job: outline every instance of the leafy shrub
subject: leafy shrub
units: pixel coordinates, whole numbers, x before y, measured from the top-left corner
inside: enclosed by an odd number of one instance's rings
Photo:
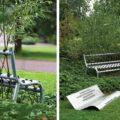
[[[103,92],[108,93],[112,92],[116,90],[120,90],[120,82],[119,77],[120,79],[120,75],[118,72],[116,76],[109,76],[108,74],[105,76],[99,77],[101,78],[96,78],[96,75],[94,74],[90,75],[86,75],[84,63],[83,65],[83,61],[77,62],[69,61],[61,59],[60,82],[60,96],[61,100],[67,99],[66,98],[66,96],[70,94],[78,91],[91,86],[97,84],[98,84],[98,85]],[[114,73],[111,74],[114,75]]]
[[[56,34],[54,34],[50,37],[51,36],[47,37],[47,42],[49,43],[56,44]]]
[[[82,60],[83,59],[83,55],[85,51],[84,44],[82,42],[81,38],[77,38],[76,36],[76,38],[72,40],[66,41],[65,42],[61,44],[60,49],[60,56],[63,57],[64,57],[71,60]]]
[[[47,120],[55,120],[56,118],[56,95],[54,95],[50,94],[45,96],[45,100],[44,104],[37,103],[31,104],[27,104],[27,100],[26,103],[18,104],[12,101],[8,100],[4,100],[4,101],[0,99],[0,119],[3,120],[43,120],[43,118],[47,118]]]
[[[30,37],[24,37],[23,41],[22,39],[22,44],[29,44],[27,45],[31,44],[35,44],[36,42],[36,40],[32,37],[28,36]]]
[[[112,15],[101,14],[97,15],[97,14],[90,17],[84,17],[82,20],[78,18],[78,19],[79,20],[75,19],[71,21],[77,24],[76,29],[72,29],[74,34],[70,35],[69,34],[72,34],[67,30],[66,26],[65,28],[61,29],[61,36],[60,53],[61,57],[70,58],[68,59],[77,60],[82,60],[83,58],[83,54],[94,54],[98,53],[115,52],[119,52],[120,50],[119,44],[120,39],[119,36],[120,32],[119,23],[119,17],[116,16],[112,14]],[[66,36],[66,32],[68,32],[68,35],[69,36],[64,38],[64,33]],[[69,16],[68,15],[68,24],[71,20]],[[62,25],[62,20],[61,23]],[[63,40],[65,41],[62,41]]]

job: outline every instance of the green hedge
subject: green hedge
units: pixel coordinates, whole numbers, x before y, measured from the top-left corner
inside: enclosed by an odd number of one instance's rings
[[[61,100],[67,99],[66,98],[66,96],[70,94],[78,91],[91,86],[97,84],[98,84],[98,85],[103,92],[108,93],[109,93],[116,90],[120,90],[120,74],[119,72],[115,73],[109,73],[111,74],[107,73],[106,75],[101,75],[101,77],[100,78],[96,78],[96,74],[94,72],[88,75],[86,75],[85,66],[83,62],[84,61],[76,62],[70,61],[61,59],[60,82],[60,96]]]

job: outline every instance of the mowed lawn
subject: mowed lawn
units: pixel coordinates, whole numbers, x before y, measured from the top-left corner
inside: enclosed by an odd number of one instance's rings
[[[32,59],[39,60],[52,61],[56,61],[56,46],[39,46],[32,45],[28,46],[22,46],[22,50],[14,56],[18,59]],[[3,49],[3,47],[0,47],[0,49]]]
[[[103,110],[99,111],[95,109],[92,109],[78,110],[79,111],[75,110],[74,109],[71,105],[67,100],[65,101],[61,101],[60,104],[60,120],[120,120],[120,98],[119,98],[115,100],[106,106]]]
[[[44,88],[45,92],[45,94],[55,94],[56,92],[56,74],[46,73],[38,72],[24,71],[17,71],[20,78],[24,78],[28,79],[37,80],[41,82]]]

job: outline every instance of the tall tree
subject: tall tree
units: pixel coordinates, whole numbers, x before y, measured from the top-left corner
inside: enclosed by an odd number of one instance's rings
[[[25,28],[28,24],[29,25],[33,24],[34,18],[38,17],[36,16],[45,17],[44,14],[46,9],[44,8],[47,6],[46,3],[49,4],[53,3],[51,1],[51,0],[46,1],[44,0],[35,0],[37,1],[31,0],[23,0],[25,1],[17,0],[10,0],[12,1],[6,0],[0,0],[1,5],[4,4],[5,4],[5,8],[4,15],[3,17],[2,5],[0,8],[0,26],[1,32],[3,32],[2,27],[4,21],[5,29],[5,34],[9,34],[9,35],[13,36],[11,41],[14,41],[15,43],[15,49],[17,53],[21,48],[21,36],[26,33]]]

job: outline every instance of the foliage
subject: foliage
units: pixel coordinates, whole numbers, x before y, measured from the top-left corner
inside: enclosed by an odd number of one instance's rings
[[[119,9],[118,6],[119,3],[115,3],[111,0],[110,2],[105,2],[101,0],[102,1],[97,1],[94,6],[94,12],[92,12],[88,17],[84,11],[82,17],[82,18],[77,15],[74,14],[74,10],[75,10],[75,12],[78,7],[76,5],[76,8],[70,5],[71,4],[70,1],[65,4],[62,4],[61,16],[60,31],[60,41],[61,39],[60,53],[61,57],[69,58],[70,59],[75,60],[79,60],[83,59],[83,54],[99,53],[114,52],[118,52],[120,49],[119,44],[120,38],[119,40],[120,33],[119,35],[120,29],[119,24],[120,18],[118,14]],[[81,5],[81,9],[82,9],[87,6],[84,4],[83,4]],[[65,10],[63,9],[66,9],[70,11],[70,12],[69,16]],[[114,6],[113,7],[112,10],[110,6]],[[72,18],[72,14],[74,19],[70,19]],[[66,39],[66,42],[62,42],[65,41]],[[116,9],[116,10],[114,9],[115,7]],[[109,11],[110,8],[111,10]],[[73,23],[75,24],[70,24]],[[67,17],[67,21],[66,19]]]
[[[25,37],[22,41],[22,44],[29,44],[27,45],[31,44],[35,44],[36,42],[33,37],[27,36],[29,37]]]
[[[56,41],[56,35],[55,37],[56,33],[56,0],[49,0],[47,4],[46,3],[44,7],[43,5],[44,10],[45,8],[44,15],[46,17],[42,18],[38,16],[35,18],[34,19],[34,25],[30,26],[30,25],[26,27],[26,32],[30,34],[28,35],[33,35],[34,33],[38,35],[40,38],[40,36],[44,36],[45,40],[47,40],[48,43],[54,43],[55,45]],[[52,4],[49,4],[50,3]]]
[[[47,42],[49,43],[56,44],[57,41],[56,40],[57,36],[56,38],[56,34],[54,34],[49,37],[47,37]]]
[[[42,84],[45,90],[45,100],[44,104],[35,103],[31,105],[27,98],[25,101],[21,101],[20,94],[19,95],[19,103],[17,103],[17,104],[13,102],[9,99],[8,100],[4,99],[0,99],[0,119],[5,120],[25,120],[23,119],[30,120],[41,120],[45,117],[49,118],[47,119],[50,120],[55,120],[56,118],[56,76],[55,74],[45,73],[36,72],[26,71],[18,71],[19,76],[23,78],[34,79],[39,80]],[[30,95],[26,92],[22,94],[25,94],[26,96],[28,95]],[[48,83],[50,84],[47,84]]]
[[[98,84],[98,85],[103,92],[108,93],[116,90],[120,90],[120,89],[119,72],[115,73],[105,74],[100,74],[103,75],[99,78],[96,78],[96,76],[95,71],[89,71],[90,74],[88,75],[86,75],[86,69],[84,64],[83,61],[75,61],[65,60],[61,59],[61,65],[60,63],[61,68],[60,73],[61,71],[60,76],[60,94],[61,100],[65,100],[67,95],[68,95],[75,92],[83,89],[93,85]]]
[[[120,98],[117,99],[111,103],[102,110],[100,111],[95,110],[97,109],[88,109],[80,111],[78,110],[74,110],[70,103],[67,101],[61,101],[60,104],[60,120],[103,120],[101,119],[106,120],[119,120],[120,118],[119,114],[120,112],[119,103],[120,105]]]
[[[61,19],[60,26],[60,41],[63,42],[67,40],[67,41],[72,39],[75,33],[75,23],[73,21],[73,16],[70,11],[70,10],[65,9],[64,12],[65,16],[66,15],[64,19],[62,21]]]
[[[84,1],[86,0],[61,0],[60,4],[62,5],[59,7],[63,8],[59,10],[61,10],[60,15],[61,13],[60,17],[63,18],[64,15],[65,17],[63,10],[64,12],[64,8],[68,8],[66,9],[71,8],[71,12],[75,15],[73,16],[78,16],[80,18],[84,17],[85,14],[87,10],[88,4],[87,6],[87,2],[90,0]]]
[[[44,98],[46,98],[45,101],[45,103],[43,104],[37,103],[31,104],[33,105],[29,105],[26,103],[22,104],[18,104],[13,102],[9,100],[1,101],[0,104],[0,109],[1,107],[0,115],[1,113],[0,119],[7,120],[24,120],[22,119],[31,120],[41,120],[46,117],[49,119],[47,120],[55,120],[56,116],[56,98],[55,96],[51,97],[48,96],[48,95]]]
[[[84,53],[98,53],[111,52],[115,52],[119,51],[119,45],[118,47],[119,41],[119,25],[118,27],[119,21],[119,17],[118,17],[114,15],[105,15],[101,13],[99,14],[94,16],[94,15],[88,18],[84,19],[84,21],[81,21],[81,22],[78,27],[80,28],[79,33],[82,40],[81,40],[84,47]]]
[[[0,3],[1,3],[0,10],[0,29],[1,35],[3,34],[8,36],[6,37],[9,42],[15,42],[15,49],[17,53],[21,48],[21,40],[23,35],[33,36],[32,35],[32,34],[37,33],[39,37],[43,34],[46,34],[44,35],[48,36],[48,34],[45,33],[45,31],[49,32],[49,35],[49,36],[53,36],[54,33],[56,28],[54,22],[55,24],[55,12],[56,6],[55,8],[56,3],[51,0],[48,1],[44,0],[35,0],[37,1],[31,0],[27,0],[23,1],[19,0],[14,0],[10,1],[6,0],[1,0]],[[47,28],[49,24],[49,28],[51,29],[48,29],[45,27],[46,23],[45,25],[46,21],[48,23]],[[54,6],[51,4],[54,3]],[[35,30],[34,27],[34,26],[36,26]],[[37,31],[42,31],[42,33],[40,32]],[[42,24],[42,28],[41,26]],[[43,29],[44,27],[44,31]]]
[[[120,29],[119,25],[120,19],[120,2],[116,2],[113,0],[100,0],[95,2],[94,7],[94,11],[93,9],[91,13],[89,10],[89,5],[83,4],[86,0],[77,0],[79,1],[73,0],[66,0],[62,0],[63,3],[61,7],[61,23],[62,23],[66,15],[68,14],[64,12],[64,8],[70,9],[71,14],[72,14],[74,19],[71,19],[71,16],[68,16],[66,26],[68,26],[67,22],[68,23],[75,23],[77,24],[75,28],[72,33],[75,33],[71,35],[67,35],[70,37],[64,42],[61,36],[60,53],[60,58],[61,56],[60,63],[60,97],[61,101],[60,103],[61,105],[60,110],[61,108],[60,114],[61,120],[74,120],[72,119],[79,120],[98,120],[105,119],[103,120],[116,119],[120,119],[119,117],[119,113],[120,109],[119,110],[118,104],[119,100],[111,104],[102,111],[100,112],[94,111],[96,110],[75,111],[68,101],[66,103],[66,96],[73,93],[83,89],[91,86],[97,84],[103,92],[108,94],[109,93],[118,90],[120,90],[120,82],[119,80],[120,76],[120,72],[109,73],[105,74],[101,74],[102,77],[98,78],[96,78],[96,72],[91,70],[90,69],[89,74],[86,74],[86,70],[83,59],[83,54],[101,53],[112,52],[119,52],[120,50],[120,33],[119,35]],[[66,27],[65,27],[59,32],[61,32],[60,36],[64,35],[67,31]],[[89,16],[85,13],[90,12]],[[78,4],[76,3],[81,3],[82,4]],[[86,1],[89,2],[89,0]],[[76,13],[79,12],[79,14]],[[111,113],[113,114],[108,114]]]
[[[83,59],[83,55],[85,52],[83,51],[87,50],[85,51],[89,50],[84,48],[84,44],[82,42],[81,38],[79,38],[75,37],[77,38],[72,39],[74,40],[66,41],[60,45],[60,57],[65,58],[72,60],[78,60],[76,61],[81,60]]]
[[[60,40],[61,42],[68,41],[72,39],[73,39],[74,35],[75,35],[76,25],[74,21],[74,19],[73,12],[72,14],[70,7],[69,9],[69,4],[68,6],[65,2],[61,2],[61,13],[60,20],[61,18],[60,25]]]

